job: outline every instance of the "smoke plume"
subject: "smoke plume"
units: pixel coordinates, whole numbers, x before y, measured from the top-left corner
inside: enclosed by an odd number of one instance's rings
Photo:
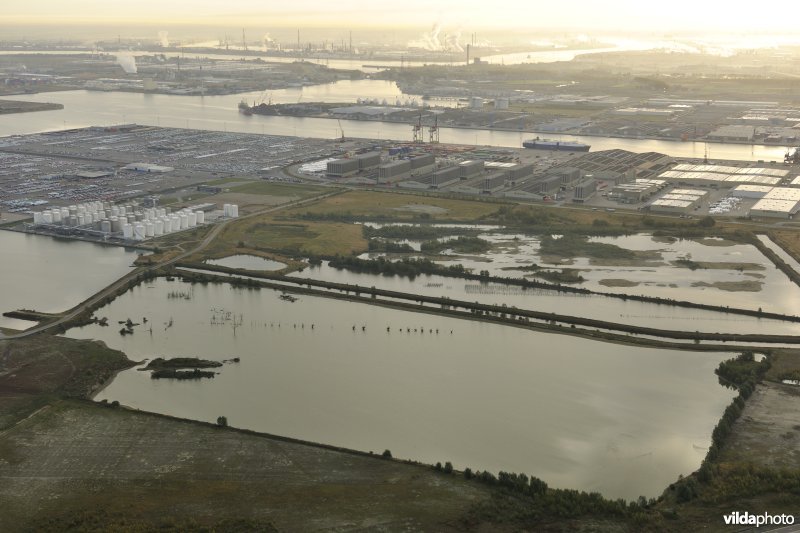
[[[158,40],[161,46],[165,48],[169,47],[168,31],[159,31],[158,34]]]
[[[132,54],[122,53],[116,54],[117,63],[122,67],[125,72],[129,74],[133,74],[137,73],[137,68],[135,58]]]

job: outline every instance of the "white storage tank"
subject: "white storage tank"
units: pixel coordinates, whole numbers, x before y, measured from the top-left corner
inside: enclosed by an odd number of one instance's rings
[[[231,204],[224,204],[223,207],[223,216],[228,219],[231,215]]]
[[[171,219],[168,217],[162,217],[161,222],[162,220],[163,227],[163,231],[166,235],[166,233],[170,233],[172,231],[171,224]]]
[[[49,211],[45,211],[42,215],[42,223],[45,224],[52,224],[53,222],[53,216],[51,212]]]
[[[239,214],[238,209],[238,204],[232,204],[231,207],[231,217],[234,218],[238,218]]]
[[[179,231],[181,229],[180,218],[178,215],[172,215],[171,218],[171,227],[173,232]]]
[[[36,224],[41,224],[42,222],[42,213],[40,212],[34,212],[33,215],[33,223]]]
[[[179,216],[180,226],[181,229],[186,229],[189,227],[188,224],[188,217],[185,213],[181,213]]]
[[[164,224],[163,220],[159,219],[153,223],[154,235],[155,237],[163,235],[164,231]]]
[[[123,237],[126,239],[132,239],[133,237],[133,227],[130,223],[125,223],[123,227]]]
[[[197,223],[196,217],[196,213],[192,212],[187,213],[188,221],[188,226],[191,227],[195,227]]]
[[[84,214],[79,214],[77,217],[77,225],[80,226],[84,226],[86,223],[86,218]]]
[[[62,220],[61,213],[62,212],[58,209],[53,209],[52,212],[53,223],[58,224],[60,224]]]
[[[142,224],[137,224],[133,226],[133,240],[140,241],[145,239],[145,226]]]
[[[102,220],[100,223],[100,230],[104,233],[109,234],[107,233],[111,233],[111,221],[109,220]]]
[[[120,210],[118,206],[112,206],[111,209],[111,215],[115,217],[116,217],[120,215]]]
[[[148,237],[153,237],[154,235],[155,229],[154,224],[150,221],[146,221],[144,225],[145,229],[145,236]]]
[[[63,207],[60,209],[61,217],[62,222],[70,216],[69,209],[65,207]]]
[[[196,215],[196,221],[198,225],[204,224],[204,212],[202,211],[198,211],[194,214]]]

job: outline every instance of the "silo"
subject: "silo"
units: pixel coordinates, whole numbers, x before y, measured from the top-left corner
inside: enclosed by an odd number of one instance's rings
[[[238,210],[238,204],[232,204],[231,207],[231,217],[234,218],[238,218],[239,215]]]
[[[116,232],[118,232],[122,230],[122,224],[119,218],[114,216],[112,216],[109,220],[109,221],[111,225],[111,231]]]
[[[100,230],[104,233],[111,233],[111,221],[109,220],[102,220],[100,223]]]
[[[33,223],[36,224],[41,224],[42,222],[42,213],[40,212],[34,212],[33,215]]]
[[[77,224],[78,226],[82,226],[85,225],[85,216],[84,214],[81,214],[77,215]]]
[[[172,232],[175,232],[180,230],[181,229],[180,218],[178,215],[173,215],[169,218],[171,218],[171,228]]]
[[[188,227],[188,217],[185,213],[181,213],[179,216],[180,226],[181,229],[187,229]]]
[[[231,216],[231,204],[224,204],[223,207],[223,215],[226,219],[227,218]]]
[[[133,226],[130,224],[126,223],[123,227],[123,237],[126,239],[132,239],[133,237]]]
[[[86,212],[86,208],[84,204],[78,204],[77,209],[77,214],[80,215],[85,214]]]
[[[53,220],[53,216],[51,212],[50,211],[46,211],[42,213],[42,223],[45,224],[52,224]]]
[[[127,212],[125,206],[119,206],[118,211],[118,215],[121,216],[126,216],[127,214]]]
[[[61,207],[63,208],[60,208],[61,218],[62,222],[70,216],[69,209],[65,207]]]
[[[133,240],[138,241],[144,240],[145,236],[145,225],[138,223],[133,226]]]
[[[198,211],[194,214],[196,215],[196,220],[198,225],[204,224],[204,212],[202,211]]]
[[[166,234],[171,232],[171,219],[167,217],[161,217],[160,220],[162,222],[163,228],[163,233]]]
[[[119,207],[115,205],[111,207],[111,216],[112,216],[116,217],[120,215],[120,211]]]
[[[166,216],[166,209],[164,208],[158,208],[157,211],[158,216],[161,217]]]
[[[495,109],[500,110],[505,110],[509,109],[509,98],[497,98],[495,101]]]
[[[62,223],[61,213],[60,209],[53,209],[52,211],[52,215],[53,223],[58,224]]]
[[[192,212],[187,213],[188,221],[188,226],[191,227],[195,227],[197,223],[197,220],[196,213]]]
[[[153,237],[155,233],[155,228],[154,224],[150,221],[145,221],[144,228],[145,226],[145,236],[148,237]]]
[[[163,220],[160,219],[156,219],[153,225],[154,227],[154,236],[158,237],[159,236],[163,235],[164,231],[164,224]]]
[[[76,215],[71,215],[68,217],[68,221],[66,225],[71,226],[69,227],[74,227],[78,225],[78,220]]]

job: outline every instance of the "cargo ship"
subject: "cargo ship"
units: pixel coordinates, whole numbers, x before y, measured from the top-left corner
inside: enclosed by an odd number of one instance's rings
[[[583,143],[562,141],[548,140],[547,139],[543,140],[537,138],[525,141],[522,143],[525,148],[545,150],[580,152],[588,152],[591,146]]]

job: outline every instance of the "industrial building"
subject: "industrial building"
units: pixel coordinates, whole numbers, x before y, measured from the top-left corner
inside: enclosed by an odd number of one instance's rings
[[[385,183],[399,180],[407,178],[410,176],[411,168],[411,164],[410,160],[399,160],[384,164],[378,167],[378,183]]]
[[[478,175],[483,171],[484,167],[484,162],[480,160],[475,161],[464,161],[458,164],[461,170],[460,179],[465,180],[474,177]]]
[[[667,155],[655,152],[636,153],[619,149],[613,149],[587,153],[573,159],[561,166],[576,168],[585,173],[591,174],[597,179],[612,180],[616,183],[630,181],[636,178],[643,178],[654,177],[673,163],[673,159]]]
[[[164,166],[160,165],[145,163],[133,163],[123,167],[122,170],[128,170],[140,172],[151,173],[167,173],[172,171],[175,169],[172,167]]]
[[[573,201],[578,203],[582,203],[593,197],[597,190],[597,181],[592,177],[576,185]]]
[[[755,127],[746,125],[724,125],[710,132],[706,136],[708,140],[715,141],[730,142],[728,141],[741,142],[751,142],[755,134]]]
[[[432,174],[431,188],[438,189],[452,184],[460,180],[461,168],[456,165],[451,166],[438,169]]]
[[[677,164],[670,170],[661,173],[658,177],[669,181],[704,186],[733,186],[737,184],[776,186],[789,174],[790,170],[764,167],[739,167],[704,164],[700,165],[686,164]]]
[[[435,167],[435,156],[432,154],[424,154],[409,159],[410,165],[410,176],[416,176],[425,175],[431,173]]]
[[[671,214],[684,214],[690,211],[696,204],[692,201],[688,200],[666,199],[656,199],[650,204],[649,208],[651,212]]]
[[[685,189],[675,188],[650,203],[649,210],[653,212],[666,213],[675,213],[684,214],[699,207],[704,199],[709,195],[708,191],[696,189]]]
[[[338,159],[327,162],[326,175],[332,178],[343,178],[351,176],[355,174],[359,171],[359,161],[356,159]]]
[[[358,167],[359,171],[363,171],[372,169],[380,165],[381,161],[381,153],[376,151],[357,155],[355,158],[358,162]]]
[[[791,219],[798,211],[798,202],[790,200],[783,200],[764,198],[755,203],[749,211],[749,217],[756,217],[783,218]]]
[[[732,197],[749,199],[760,199],[762,198],[773,189],[773,187],[760,185],[755,185],[743,184],[735,187],[730,194]]]
[[[482,192],[484,194],[492,194],[504,188],[507,178],[507,171],[500,171],[489,175],[484,178]]]

